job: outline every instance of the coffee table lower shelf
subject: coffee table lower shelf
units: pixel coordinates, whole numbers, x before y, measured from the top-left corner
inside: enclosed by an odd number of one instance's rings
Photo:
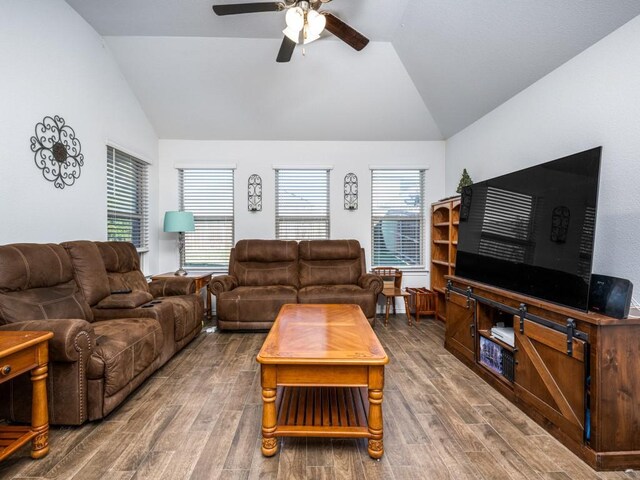
[[[2,426],[0,429],[0,460],[5,458],[40,434],[38,431],[34,431],[30,426]]]
[[[299,436],[345,438],[371,438],[368,426],[368,414],[369,410],[368,391],[366,387],[284,387],[280,386],[277,390],[276,400],[277,420],[275,436]]]

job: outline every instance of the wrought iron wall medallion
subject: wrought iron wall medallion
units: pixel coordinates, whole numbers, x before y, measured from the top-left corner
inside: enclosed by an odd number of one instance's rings
[[[553,209],[552,214],[551,241],[558,243],[566,243],[570,218],[570,209],[565,206],[558,206]]]
[[[36,165],[42,172],[45,179],[54,183],[55,187],[61,189],[74,184],[76,179],[79,178],[84,161],[84,157],[81,151],[81,143],[76,137],[73,129],[65,123],[64,119],[57,115],[53,117],[47,116],[35,126],[35,136],[31,137],[31,149],[34,153],[34,160]]]
[[[254,174],[249,177],[248,184],[248,211],[262,211],[262,180],[260,176],[256,174]]]
[[[357,210],[358,206],[358,181],[357,176],[353,173],[348,173],[344,179],[344,210]]]

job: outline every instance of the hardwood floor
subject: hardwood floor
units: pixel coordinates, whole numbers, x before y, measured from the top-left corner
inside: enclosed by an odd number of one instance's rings
[[[41,460],[31,460],[27,446],[0,464],[0,479],[123,479],[397,479],[640,479],[640,472],[595,472],[443,349],[443,323],[423,319],[419,325],[408,328],[405,316],[391,316],[388,328],[378,319],[376,331],[391,361],[386,370],[385,396],[383,405],[385,454],[379,462],[368,457],[365,440],[284,438],[277,456],[265,459],[260,452],[261,401],[259,371],[255,357],[267,334],[251,333],[202,333],[190,345],[147,381],[118,409],[105,420],[74,428],[51,427],[50,454]]]

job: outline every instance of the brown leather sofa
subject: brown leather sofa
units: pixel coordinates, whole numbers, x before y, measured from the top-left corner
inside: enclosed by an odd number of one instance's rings
[[[347,303],[359,305],[372,325],[374,324],[377,298],[384,284],[380,277],[366,273],[366,267],[364,251],[357,240],[313,240],[300,242],[277,240],[241,240],[231,249],[228,275],[215,276],[210,283],[210,288],[216,297],[216,311],[219,329],[226,330],[270,329],[282,305],[290,303],[316,303],[320,304]]]
[[[170,279],[148,284],[140,269],[138,253],[130,243],[77,241],[60,244],[16,244],[0,246],[0,330],[51,330],[55,335],[49,342],[49,373],[47,381],[49,401],[49,419],[52,424],[79,425],[86,421],[103,418],[123,402],[130,393],[200,332],[203,311],[203,303],[192,280],[183,278]],[[30,421],[31,389],[29,377],[24,375],[0,386],[0,418],[24,422]]]

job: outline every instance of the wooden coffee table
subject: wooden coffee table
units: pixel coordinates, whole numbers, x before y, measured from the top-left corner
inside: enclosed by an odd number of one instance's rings
[[[368,438],[368,453],[373,459],[383,456],[383,426],[382,409],[384,378],[384,366],[389,359],[359,306],[355,305],[330,305],[288,304],[283,306],[256,359],[261,365],[261,379],[263,402],[262,433],[262,453],[266,456],[273,456],[278,449],[277,436],[338,437]]]

